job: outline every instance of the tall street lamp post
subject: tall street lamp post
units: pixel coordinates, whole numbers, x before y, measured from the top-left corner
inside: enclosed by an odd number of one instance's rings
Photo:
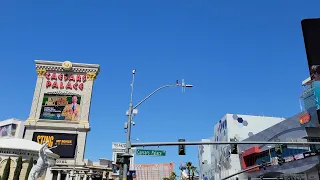
[[[186,88],[192,88],[193,86],[194,85],[186,84],[185,84],[183,80],[181,84],[179,84],[177,80],[176,83],[177,84],[164,85],[155,90],[146,97],[141,101],[134,106],[133,105],[133,96],[134,84],[134,80],[136,72],[136,70],[134,70],[133,69],[132,74],[131,93],[130,98],[129,108],[127,112],[128,117],[128,121],[125,125],[126,130],[127,128],[126,145],[125,154],[123,154],[123,171],[122,180],[126,180],[127,179],[128,171],[128,165],[129,161],[132,156],[130,153],[131,145],[131,130],[132,120],[134,112],[135,109],[160,90],[169,87],[182,87],[183,91]]]

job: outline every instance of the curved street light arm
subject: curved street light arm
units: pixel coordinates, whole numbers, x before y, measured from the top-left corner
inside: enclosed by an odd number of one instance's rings
[[[135,109],[148,99],[153,95],[160,90],[168,87],[179,86],[179,84],[172,84],[170,85],[166,85],[162,86],[155,90],[146,97],[136,105],[132,108]]]

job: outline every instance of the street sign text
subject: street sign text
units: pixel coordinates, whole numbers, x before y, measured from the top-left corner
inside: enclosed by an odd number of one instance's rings
[[[141,149],[137,149],[136,151],[136,155],[151,156],[164,156],[166,155],[166,151],[164,150],[149,150]]]

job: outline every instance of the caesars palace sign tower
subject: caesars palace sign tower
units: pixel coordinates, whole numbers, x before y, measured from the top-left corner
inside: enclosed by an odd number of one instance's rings
[[[36,60],[35,63],[38,76],[34,93],[30,114],[25,124],[26,129],[24,138],[30,140],[40,143],[48,142],[48,147],[56,147],[51,150],[61,156],[55,165],[84,165],[84,156],[87,132],[90,130],[89,118],[93,84],[100,70],[100,66],[95,64],[89,64],[71,63],[70,61],[58,62]]]

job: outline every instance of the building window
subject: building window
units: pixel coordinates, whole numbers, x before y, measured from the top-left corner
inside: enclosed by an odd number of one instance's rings
[[[310,145],[310,151],[313,152],[319,152],[320,150],[320,145]],[[311,142],[320,142],[320,138],[309,138],[308,141]]]

